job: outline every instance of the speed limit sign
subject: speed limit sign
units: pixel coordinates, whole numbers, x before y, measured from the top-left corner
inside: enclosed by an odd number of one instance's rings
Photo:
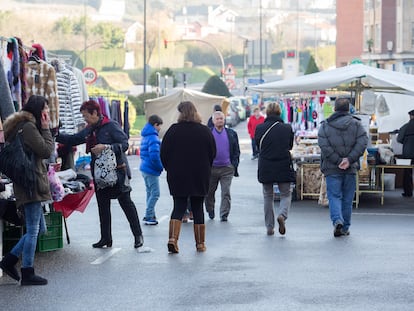
[[[85,83],[88,84],[93,84],[97,79],[97,72],[94,68],[90,67],[86,67],[82,69],[83,74],[85,79]]]

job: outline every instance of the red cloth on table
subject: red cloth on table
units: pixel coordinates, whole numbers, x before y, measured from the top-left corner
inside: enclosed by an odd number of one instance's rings
[[[58,202],[54,202],[53,205],[55,211],[61,211],[64,217],[67,218],[75,211],[84,212],[92,197],[94,193],[94,186],[92,181],[90,184],[90,188],[78,193],[70,194],[66,195],[62,201]]]

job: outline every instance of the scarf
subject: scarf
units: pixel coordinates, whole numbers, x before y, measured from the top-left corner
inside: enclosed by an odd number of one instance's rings
[[[89,134],[86,138],[86,153],[90,153],[91,149],[98,144],[97,139],[97,131],[104,125],[110,122],[109,118],[107,116],[103,115],[101,115],[98,122],[95,124],[90,126],[91,130]]]

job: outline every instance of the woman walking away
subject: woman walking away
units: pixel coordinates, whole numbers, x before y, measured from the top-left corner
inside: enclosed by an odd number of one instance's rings
[[[290,152],[293,146],[294,135],[291,125],[283,123],[281,116],[281,109],[278,103],[270,102],[266,108],[266,118],[263,124],[257,125],[254,137],[259,150],[258,173],[258,181],[262,183],[264,200],[264,205],[265,223],[268,235],[273,235],[275,222],[274,199],[274,192],[273,185],[277,184],[280,191],[280,207],[278,212],[277,221],[279,225],[279,233],[283,236],[286,232],[285,222],[288,217],[288,213],[291,205],[291,185],[296,179]]]
[[[117,181],[115,185],[103,187],[97,186],[95,178],[95,192],[97,200],[99,213],[101,237],[99,241],[91,246],[95,248],[112,247],[111,218],[111,213],[110,209],[111,199],[117,199],[128,220],[132,232],[134,236],[134,247],[139,249],[143,244],[143,238],[136,208],[130,196],[131,188],[129,184],[131,174],[125,152],[128,148],[128,138],[118,123],[110,119],[101,113],[100,105],[96,101],[90,100],[82,104],[80,110],[87,124],[86,128],[75,134],[71,135],[58,133],[57,141],[64,144],[73,146],[86,143],[86,152],[91,152],[91,165],[92,175],[94,176],[94,165],[97,158],[104,150],[111,151],[115,154],[117,175]]]
[[[167,173],[167,180],[170,192],[173,198],[174,204],[169,226],[169,233],[168,250],[172,253],[179,253],[178,242],[182,219],[187,207],[189,198],[192,210],[194,219],[194,232],[197,251],[202,252],[206,250],[205,243],[205,229],[203,207],[204,198],[207,194],[209,186],[209,181],[211,173],[211,167],[216,154],[216,145],[210,129],[206,126],[201,124],[201,118],[192,102],[187,101],[179,103],[178,107],[179,114],[178,122],[172,125],[167,131],[162,141],[161,148],[161,160]]]
[[[21,254],[22,256],[21,277],[21,285],[47,285],[47,280],[35,274],[34,267],[34,259],[36,246],[39,233],[44,233],[46,229],[43,211],[42,202],[51,200],[50,188],[47,176],[47,168],[43,160],[49,158],[54,150],[54,145],[51,133],[49,127],[50,120],[48,102],[43,96],[32,95],[22,110],[13,114],[6,119],[4,123],[4,132],[6,141],[12,141],[20,132],[25,148],[29,149],[33,155],[37,181],[35,190],[32,195],[27,194],[23,187],[13,183],[14,192],[16,199],[16,207],[23,208],[26,228],[26,232],[8,254],[7,254],[0,263],[0,267],[3,271],[14,279],[20,281],[20,276],[15,266]]]

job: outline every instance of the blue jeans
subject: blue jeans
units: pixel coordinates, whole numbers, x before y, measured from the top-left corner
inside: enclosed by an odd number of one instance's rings
[[[349,229],[351,223],[351,219],[353,200],[355,194],[356,186],[356,178],[355,174],[339,174],[335,175],[330,175],[326,176],[327,196],[328,196],[330,213],[331,220],[334,226],[339,223],[343,225],[343,230],[346,231]]]
[[[34,257],[39,233],[42,234],[46,232],[45,219],[44,220],[43,210],[41,202],[32,202],[24,205],[24,213],[26,229],[26,233],[22,236],[18,243],[15,245],[10,253],[14,255],[19,258],[22,254],[22,268],[33,267],[34,263]]]
[[[253,156],[257,156],[259,153],[258,146],[257,148],[256,140],[253,138],[251,138],[252,154]]]
[[[152,175],[142,172],[142,176],[143,176],[146,188],[146,213],[145,215],[146,219],[155,218],[155,206],[160,196],[159,176]]]

